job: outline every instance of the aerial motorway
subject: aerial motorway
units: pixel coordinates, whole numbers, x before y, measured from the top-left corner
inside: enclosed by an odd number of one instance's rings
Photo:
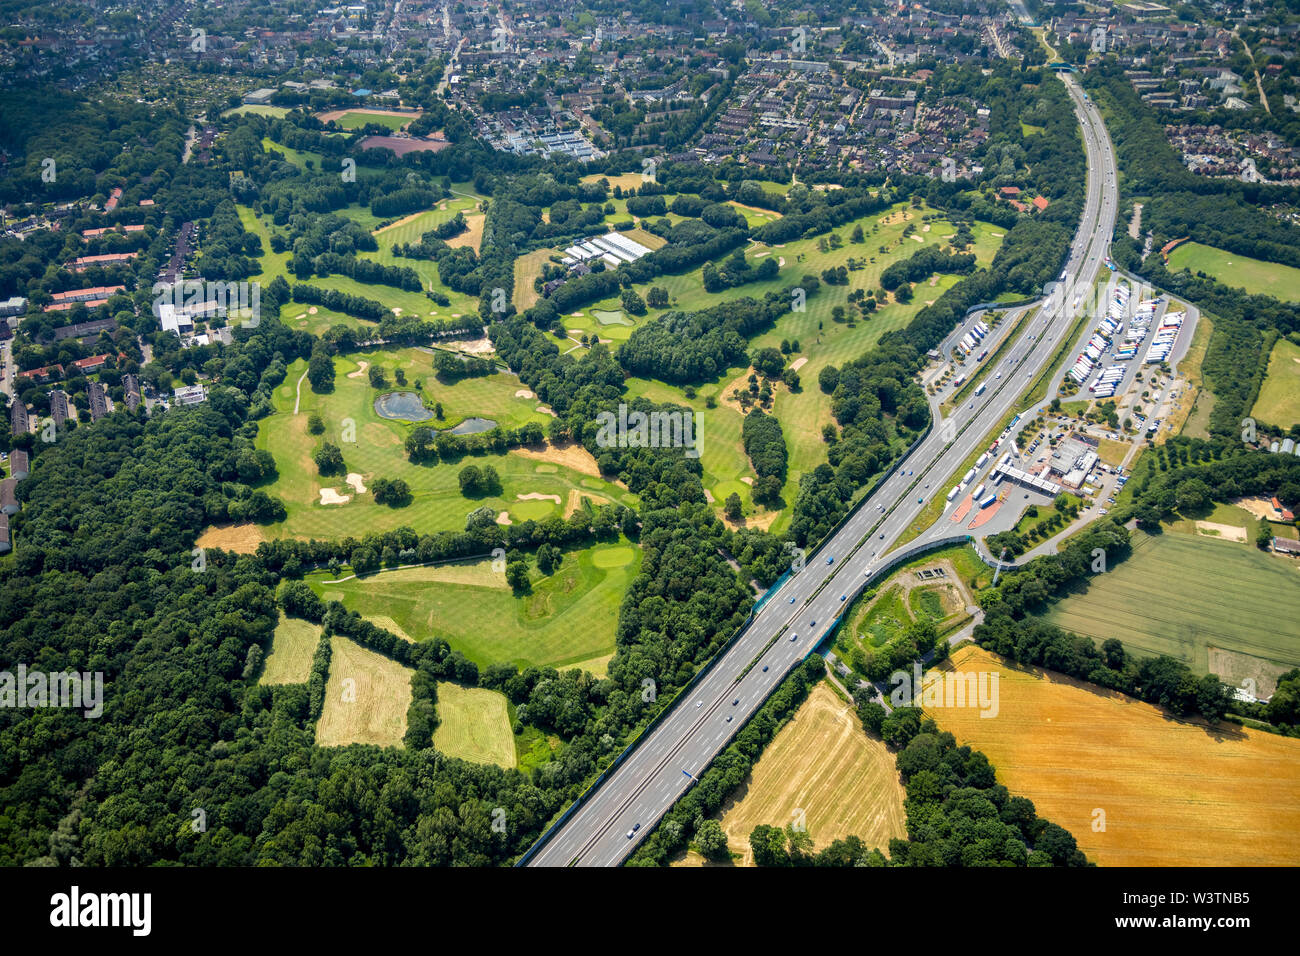
[[[614,866],[624,861],[793,668],[820,644],[853,598],[903,552],[902,537],[934,495],[943,495],[957,469],[1003,425],[1020,396],[1052,361],[1071,332],[1073,287],[1090,288],[1095,276],[1105,268],[1118,205],[1115,155],[1101,116],[1070,75],[1062,75],[1079,120],[1089,168],[1084,210],[1064,268],[1064,281],[1038,305],[1031,326],[1007,357],[1007,373],[961,404],[918,443],[883,485],[874,491],[807,560],[802,569],[782,580],[741,634],[719,653],[700,679],[678,697],[667,714],[629,749],[620,763],[589,791],[576,809],[544,835],[525,858],[528,866]]]

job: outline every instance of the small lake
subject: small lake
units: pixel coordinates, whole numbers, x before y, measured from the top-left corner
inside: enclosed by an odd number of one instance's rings
[[[497,421],[478,417],[472,417],[466,419],[450,430],[449,434],[458,435],[468,435],[487,431],[497,427]]]
[[[414,392],[405,391],[388,393],[380,396],[374,402],[375,413],[385,419],[409,421],[424,421],[433,417],[432,411],[425,407],[420,396]]]

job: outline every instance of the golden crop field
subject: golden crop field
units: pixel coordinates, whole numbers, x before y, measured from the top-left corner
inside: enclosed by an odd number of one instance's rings
[[[437,714],[440,722],[433,735],[433,747],[449,756],[479,763],[491,763],[507,768],[517,766],[515,745],[505,696],[498,692],[481,688],[466,688],[450,682],[440,682],[437,687]]]
[[[796,812],[800,810],[816,849],[822,849],[837,839],[853,835],[886,853],[889,839],[907,835],[903,801],[905,795],[895,767],[894,756],[885,745],[865,732],[852,708],[824,683],[820,683],[762,754],[748,781],[724,805],[721,823],[733,852],[743,851],[742,865],[753,866],[749,835],[760,824],[783,827],[796,821]],[[693,851],[683,863],[698,865],[703,860]]]
[[[1293,866],[1300,863],[1300,741],[1226,724],[1209,725],[1199,720],[1182,720],[1144,702],[1049,672],[1019,668],[981,648],[964,646],[941,669],[999,673],[999,709],[995,718],[980,718],[978,709],[956,707],[929,711],[940,727],[988,756],[1002,785],[1033,801],[1040,815],[1070,830],[1087,856],[1101,866]]]
[[[323,710],[316,728],[316,743],[320,746],[344,746],[354,743],[374,744],[381,746],[401,746],[406,729],[406,717],[412,698],[410,680],[414,671],[340,636],[331,637],[331,657]]]
[[[309,679],[312,660],[320,640],[320,627],[314,623],[298,618],[289,618],[282,615],[274,633],[271,650],[265,661],[260,684],[281,684],[304,683]]]

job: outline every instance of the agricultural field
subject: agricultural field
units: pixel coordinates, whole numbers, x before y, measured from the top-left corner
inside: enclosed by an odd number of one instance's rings
[[[355,743],[400,747],[406,730],[406,717],[412,698],[410,680],[414,671],[340,636],[331,637],[331,656],[323,710],[316,727],[317,746],[344,746]]]
[[[265,659],[260,683],[269,685],[280,684],[306,683],[310,675],[311,663],[320,639],[320,626],[302,619],[282,616],[276,627],[270,651]]]
[[[1202,272],[1227,285],[1244,289],[1249,293],[1270,295],[1283,301],[1300,301],[1300,268],[1251,258],[1193,242],[1185,242],[1169,254],[1168,267],[1171,272],[1186,268],[1194,273]]]
[[[886,854],[890,839],[906,837],[904,795],[892,754],[882,741],[867,734],[851,708],[824,681],[816,686],[791,720],[778,733],[754,767],[752,774],[723,805],[721,823],[732,852],[741,854],[740,865],[754,865],[748,837],[755,827],[763,824],[782,827],[802,820],[817,850],[852,834]],[[705,861],[692,850],[678,865],[700,865]]]
[[[404,441],[414,424],[380,417],[373,404],[383,392],[420,390],[426,408],[443,407],[443,419],[429,418],[428,427],[452,428],[472,417],[485,418],[507,427],[550,421],[530,392],[507,372],[446,385],[433,376],[433,350],[415,348],[371,351],[335,358],[335,390],[327,394],[316,394],[305,379],[306,360],[296,360],[273,395],[275,413],[260,422],[256,445],[273,453],[279,475],[263,489],[283,501],[289,516],[284,522],[264,528],[267,537],[334,538],[409,525],[421,532],[464,529],[466,516],[479,507],[490,506],[505,520],[539,519],[569,513],[570,503],[585,495],[600,502],[637,500],[619,485],[600,478],[594,459],[580,446],[515,449],[503,455],[472,456],[456,463],[412,464],[405,454]],[[462,496],[456,475],[468,463],[494,466],[501,478],[501,494],[473,499]],[[414,501],[398,509],[376,504],[364,489],[374,476],[407,481]],[[312,457],[325,439],[341,447],[348,476],[321,477]],[[388,385],[382,392],[369,385],[369,368],[382,368]],[[319,437],[308,432],[308,417],[319,414],[326,428]],[[395,384],[398,370],[405,374],[406,386]]]
[[[481,688],[466,688],[450,682],[440,682],[437,686],[436,710],[439,723],[433,734],[433,746],[448,756],[473,762],[495,764],[507,769],[515,767],[517,763],[507,699],[499,692]]]
[[[998,673],[998,717],[984,720],[978,707],[928,708],[939,727],[987,755],[1001,782],[1014,794],[1032,799],[1038,813],[1070,831],[1087,857],[1103,866],[1296,866],[1300,860],[1300,740],[1234,726],[1179,719],[1149,704],[1050,672],[1016,666],[980,648],[964,645],[939,671]]]
[[[1212,536],[1180,533],[1177,528],[1155,537],[1134,532],[1132,555],[1102,574],[1091,576],[1081,590],[1053,604],[1044,616],[1050,622],[1099,642],[1115,636],[1131,652],[1142,656],[1167,655],[1182,661],[1199,674],[1214,672],[1236,684],[1247,678],[1255,679],[1261,698],[1270,695],[1278,675],[1300,664],[1300,639],[1293,628],[1278,627],[1279,622],[1300,620],[1300,571],[1295,562],[1258,551],[1243,527],[1238,541],[1222,529],[1231,529],[1229,512],[1221,512]]]
[[[602,677],[615,648],[615,629],[622,598],[640,567],[641,550],[625,542],[566,553],[559,569],[548,578],[533,569],[532,594],[516,596],[505,581],[504,573],[492,570],[490,560],[391,570],[361,578],[350,577],[335,584],[327,571],[306,576],[307,583],[326,601],[336,600],[370,619],[388,618],[387,629],[415,641],[437,635],[481,666],[511,661],[521,667],[582,668]]]
[[[1275,345],[1271,353],[1266,376],[1251,412],[1252,417],[1269,424],[1284,427],[1300,422],[1300,345],[1285,339],[1280,339]]]

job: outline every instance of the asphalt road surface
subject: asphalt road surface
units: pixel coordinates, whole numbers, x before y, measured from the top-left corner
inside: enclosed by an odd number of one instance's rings
[[[1003,377],[990,383],[982,396],[971,397],[914,449],[891,479],[869,497],[796,574],[790,575],[688,695],[680,698],[665,719],[639,741],[618,768],[590,795],[586,803],[551,834],[528,862],[530,866],[616,866],[624,860],[758,708],[783,678],[822,641],[833,623],[887,560],[889,551],[934,494],[946,495],[950,477],[1010,414],[1013,404],[1055,355],[1069,331],[1068,296],[1058,292],[1045,301],[1009,357]],[[1107,253],[1118,204],[1114,153],[1100,116],[1070,75],[1063,76],[1079,117],[1089,164],[1085,210],[1066,265],[1066,285],[1088,290]]]

